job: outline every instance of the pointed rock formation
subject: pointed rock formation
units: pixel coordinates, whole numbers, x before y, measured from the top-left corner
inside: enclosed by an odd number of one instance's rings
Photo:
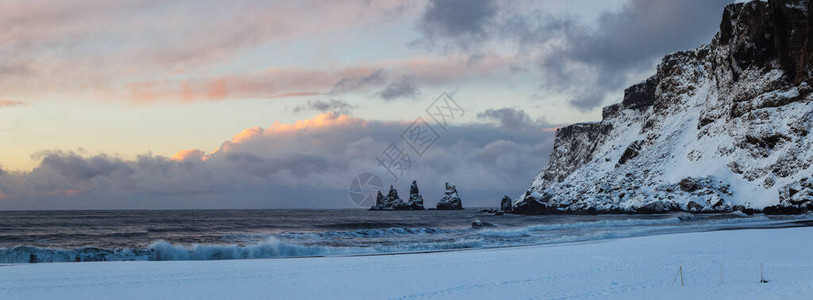
[[[379,191],[376,198],[376,205],[372,206],[369,210],[420,210],[424,209],[422,197],[417,192],[417,186],[414,180],[411,189],[411,193],[409,202],[405,202],[399,197],[396,189],[391,185],[390,189],[387,195],[385,196]]]
[[[459,210],[463,209],[461,200],[456,189],[456,185],[451,185],[446,181],[445,186],[446,190],[444,195],[437,204],[436,208],[439,210]]]
[[[407,204],[410,208],[410,209],[417,210],[424,210],[423,197],[419,194],[419,190],[417,184],[415,180],[414,179],[410,187],[410,195],[409,200]]]

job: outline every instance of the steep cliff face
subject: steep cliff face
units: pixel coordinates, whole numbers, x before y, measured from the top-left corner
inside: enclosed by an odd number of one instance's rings
[[[576,124],[557,130],[553,154],[544,169],[534,180],[529,190],[514,202],[514,212],[522,213],[659,212],[681,210],[697,212],[728,211],[740,209],[805,211],[812,208],[813,199],[802,197],[794,201],[780,201],[780,192],[808,184],[803,180],[813,173],[813,151],[809,134],[813,125],[813,80],[813,31],[809,14],[810,0],[741,3],[729,5],[724,10],[720,30],[709,44],[693,50],[675,52],[664,57],[654,76],[627,89],[622,102],[604,108],[602,122]]]

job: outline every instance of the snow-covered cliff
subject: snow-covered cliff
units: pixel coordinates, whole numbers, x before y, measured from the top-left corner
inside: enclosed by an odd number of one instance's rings
[[[559,129],[549,162],[533,182],[529,190],[514,202],[514,212],[527,214],[553,213],[638,212],[646,213],[680,210],[696,212],[743,210],[753,209],[774,212],[802,212],[813,208],[812,178],[813,152],[810,133],[813,126],[813,32],[809,15],[810,0],[790,0],[731,4],[725,8],[719,31],[708,45],[667,55],[650,78],[626,89],[622,103],[604,107],[602,121],[576,124]]]

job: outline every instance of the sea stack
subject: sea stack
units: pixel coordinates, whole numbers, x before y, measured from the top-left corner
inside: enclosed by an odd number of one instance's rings
[[[411,185],[410,188],[410,195],[409,200],[407,204],[411,210],[424,210],[423,197],[419,194],[419,190],[417,184],[415,180],[413,180]]]
[[[419,193],[416,181],[413,180],[410,190],[410,197],[408,202],[403,201],[398,195],[397,190],[391,185],[390,189],[386,196],[379,191],[376,198],[376,204],[369,209],[372,210],[424,210],[423,199]]]
[[[437,204],[436,208],[439,210],[459,210],[463,209],[461,200],[459,196],[455,185],[451,185],[446,181],[445,186],[446,190],[444,195]]]
[[[390,189],[387,195],[383,196],[379,190],[376,201],[376,205],[370,208],[370,210],[408,210],[409,206],[399,197],[395,188],[391,185]]]

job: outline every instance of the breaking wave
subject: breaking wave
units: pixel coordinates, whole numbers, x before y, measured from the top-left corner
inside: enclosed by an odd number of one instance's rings
[[[119,261],[157,261],[251,259],[269,258],[367,254],[446,250],[482,247],[482,242],[475,240],[467,240],[444,242],[416,243],[397,245],[377,245],[369,247],[338,247],[296,244],[281,241],[273,237],[269,237],[263,242],[247,245],[228,245],[206,244],[183,245],[170,243],[165,241],[158,241],[143,249],[108,249],[93,247],[88,247],[73,249],[42,248],[29,246],[22,246],[0,249],[0,263],[31,263],[64,262]]]
[[[155,261],[249,259],[293,257],[377,254],[417,252],[559,243],[615,238],[682,231],[711,230],[765,224],[774,222],[764,217],[710,219],[700,220],[679,215],[648,219],[630,218],[549,224],[538,224],[521,227],[499,226],[488,228],[465,228],[401,227],[377,228],[368,224],[362,225],[370,228],[341,231],[297,232],[285,232],[273,234],[239,234],[222,236],[223,244],[180,244],[159,240],[143,248],[122,248],[112,249],[93,247],[70,249],[17,246],[9,248],[0,248],[0,263],[86,262],[93,261]]]

